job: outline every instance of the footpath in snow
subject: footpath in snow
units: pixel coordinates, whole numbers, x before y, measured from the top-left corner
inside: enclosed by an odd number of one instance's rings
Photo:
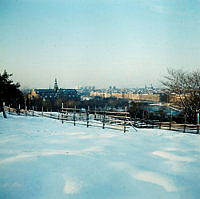
[[[170,131],[155,129],[139,129],[138,132],[131,132],[123,133],[119,131],[92,127],[88,128],[84,126],[75,126],[48,118],[8,115],[8,119],[4,119],[0,114],[0,198],[5,199],[81,199],[187,199],[199,199],[200,193],[200,135],[179,133]]]

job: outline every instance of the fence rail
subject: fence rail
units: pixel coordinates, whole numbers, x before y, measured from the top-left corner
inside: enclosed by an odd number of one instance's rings
[[[186,133],[190,133],[199,134],[200,130],[200,125],[188,124],[179,124],[172,122],[158,122],[158,127],[161,129],[165,129],[169,130],[180,131]]]
[[[123,131],[124,133],[127,132],[130,127],[133,127],[136,132],[138,130],[131,124],[131,120],[129,114],[129,112],[118,112],[108,111],[90,110],[89,108],[86,110],[76,109],[76,107],[72,108],[61,108],[60,115],[62,122],[69,122],[74,124],[74,126],[78,124],[85,125],[88,127],[91,126],[106,128],[114,129]]]

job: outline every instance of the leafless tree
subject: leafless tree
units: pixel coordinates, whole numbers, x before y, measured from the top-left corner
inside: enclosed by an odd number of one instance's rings
[[[188,122],[193,123],[197,122],[196,121],[197,114],[200,110],[200,71],[198,70],[191,72],[186,72],[182,70],[180,70],[168,69],[168,74],[169,75],[165,76],[165,80],[161,82],[165,87],[167,91],[170,95],[174,94],[176,99],[174,102],[178,107],[182,109],[185,114],[186,114]]]

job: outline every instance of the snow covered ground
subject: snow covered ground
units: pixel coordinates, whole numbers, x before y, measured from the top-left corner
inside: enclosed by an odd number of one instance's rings
[[[46,118],[8,115],[8,119],[4,119],[0,114],[0,198],[3,199],[71,199],[167,199],[200,199],[200,135],[186,134],[156,129],[139,129],[138,132],[129,132],[125,134],[119,131],[92,127],[88,128],[84,126],[75,126],[66,123],[62,124],[60,121]]]

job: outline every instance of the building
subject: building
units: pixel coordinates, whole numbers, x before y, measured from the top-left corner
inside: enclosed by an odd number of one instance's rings
[[[74,99],[76,100],[80,98],[80,97],[76,89],[63,89],[58,87],[58,83],[56,78],[54,84],[54,88],[52,89],[33,89],[30,94],[31,99],[32,97],[36,98],[39,97],[45,99],[54,99],[61,98],[66,100],[69,99]]]

